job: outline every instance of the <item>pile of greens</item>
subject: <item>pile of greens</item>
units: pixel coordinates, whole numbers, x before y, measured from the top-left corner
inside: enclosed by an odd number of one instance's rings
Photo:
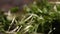
[[[52,23],[54,23],[54,20],[57,20],[59,22],[60,21],[60,5],[57,5],[57,4],[52,4],[48,2],[46,0],[38,0],[38,1],[34,1],[33,4],[31,4],[27,6],[27,5],[24,6],[24,11],[27,13],[25,15],[22,15],[22,18],[21,19],[19,19],[19,16],[16,15],[13,15],[13,17],[9,15],[5,15],[4,12],[0,11],[0,32],[4,33],[4,34],[37,34],[37,33],[40,33],[40,34],[51,34],[53,30],[55,30],[55,28],[54,27],[52,28]],[[10,10],[11,11],[15,13],[18,10],[18,8],[15,8],[15,9],[14,8]],[[10,20],[7,17],[9,16],[9,17],[12,17],[12,19]],[[15,11],[16,10],[16,11]],[[15,11],[15,12],[14,11]],[[12,15],[12,14],[11,14]]]

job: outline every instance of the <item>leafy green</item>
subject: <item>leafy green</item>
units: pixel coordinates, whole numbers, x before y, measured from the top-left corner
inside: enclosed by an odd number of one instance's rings
[[[50,4],[47,0],[38,0],[38,1],[35,1],[30,6],[29,5],[24,7],[24,10],[27,13],[21,16],[22,18],[20,19],[20,17],[18,16],[16,17],[16,15],[13,15],[14,16],[12,20],[9,20],[7,19],[7,16],[9,16],[9,15],[5,15],[4,12],[0,11],[0,32],[4,32],[5,33],[11,34],[12,33],[12,34],[15,34],[16,33],[16,34],[32,34],[32,33],[35,34],[36,33],[37,34],[37,33],[43,33],[43,34],[46,34],[47,31],[47,34],[50,32],[51,33],[50,31],[52,31],[52,23],[54,22],[54,20],[57,20],[58,22],[60,22],[60,8],[59,7],[60,7],[60,5],[54,5],[54,4]],[[10,9],[11,13],[16,13],[19,9],[18,7],[12,8]],[[12,15],[12,14],[11,15]]]

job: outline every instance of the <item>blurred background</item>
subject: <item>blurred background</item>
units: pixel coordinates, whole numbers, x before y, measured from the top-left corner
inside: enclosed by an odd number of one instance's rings
[[[21,33],[22,34],[23,33],[23,34],[36,34],[39,33],[39,34],[56,34],[56,31],[58,33],[60,32],[60,4],[58,5],[58,4],[56,4],[56,2],[60,2],[60,0],[47,0],[47,2],[45,0],[0,0],[0,25],[1,27],[0,27],[0,32],[2,33],[3,31],[4,33],[12,33],[12,34],[14,33],[15,34],[16,33],[16,34],[20,34]],[[5,15],[5,13],[7,13],[7,15]],[[4,14],[2,13],[3,10]],[[52,2],[52,4],[49,3]],[[16,13],[15,11],[17,11]],[[26,11],[24,12],[24,11]],[[20,15],[18,16],[18,15]],[[25,12],[26,12],[26,13]],[[24,13],[25,13],[25,14]],[[22,15],[23,14],[23,15]],[[57,27],[58,26],[58,27]],[[15,28],[16,28],[16,29]],[[56,30],[55,30],[56,29]],[[53,32],[53,33],[52,33]]]

